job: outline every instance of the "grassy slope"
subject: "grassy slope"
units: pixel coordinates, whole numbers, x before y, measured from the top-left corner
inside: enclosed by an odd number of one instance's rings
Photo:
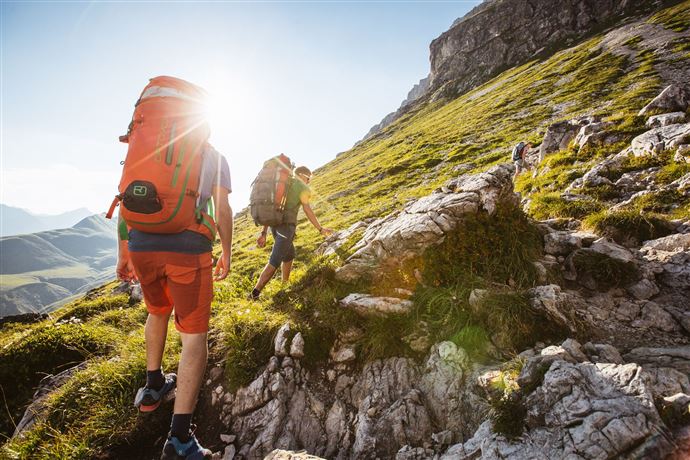
[[[315,208],[324,225],[341,229],[361,219],[380,216],[399,207],[409,199],[427,194],[453,175],[453,167],[468,162],[476,172],[507,159],[511,144],[526,138],[538,143],[548,123],[592,112],[617,121],[625,142],[642,129],[634,114],[659,91],[661,83],[651,64],[653,56],[641,48],[633,61],[598,50],[598,37],[542,61],[534,61],[504,73],[479,88],[448,103],[429,104],[401,118],[383,132],[343,154],[317,171],[313,184],[317,194]],[[226,375],[233,387],[246,382],[270,354],[272,334],[285,320],[297,325],[306,337],[308,366],[323,360],[337,332],[355,324],[365,331],[360,346],[362,360],[399,353],[412,353],[401,339],[424,319],[434,339],[450,338],[475,351],[479,360],[490,336],[501,344],[520,346],[520,340],[533,334],[533,319],[525,316],[521,289],[529,287],[535,274],[502,264],[511,261],[527,262],[535,257],[535,246],[501,238],[508,233],[499,222],[469,222],[466,234],[491,238],[495,264],[474,265],[488,256],[475,248],[480,240],[455,239],[455,244],[427,254],[433,268],[459,260],[447,270],[427,270],[424,275],[429,287],[416,290],[414,314],[408,317],[364,321],[337,308],[334,299],[367,286],[346,286],[333,281],[333,268],[340,260],[317,261],[313,253],[321,239],[304,220],[299,224],[298,261],[292,284],[283,288],[278,282],[270,283],[261,302],[251,303],[243,299],[269,252],[255,248],[256,230],[244,212],[237,220],[232,279],[217,285],[211,333],[211,360],[226,363]],[[11,458],[89,458],[111,447],[137,441],[141,423],[130,403],[136,387],[143,381],[143,306],[130,309],[106,309],[85,317],[84,328],[92,332],[95,354],[84,371],[79,372],[49,399],[49,419],[33,428],[25,439],[6,444],[0,453]],[[574,158],[575,152],[562,152],[552,157],[560,159],[545,178],[523,178],[517,186],[537,198],[563,190],[573,179],[584,173],[590,164],[612,152],[610,147],[583,152],[583,158]],[[49,322],[30,326],[14,326],[0,331],[1,353],[25,351]],[[506,287],[493,293],[491,303],[501,308],[470,313],[465,300],[469,288],[486,286],[490,281]],[[679,31],[688,29],[690,0],[656,17],[662,23]],[[525,241],[533,241],[531,225],[519,216],[505,215],[505,223],[520,229]],[[166,366],[174,368],[178,343],[173,340],[166,358]],[[92,300],[68,306],[56,313],[68,318],[69,312]],[[687,45],[678,42],[678,59],[687,59]],[[54,368],[38,362],[33,371],[50,372]],[[596,206],[578,215],[582,218],[599,210]],[[14,366],[8,359],[1,359],[0,368]],[[517,322],[524,328],[511,332]],[[554,215],[547,209],[539,217]],[[65,331],[63,343],[71,337]]]

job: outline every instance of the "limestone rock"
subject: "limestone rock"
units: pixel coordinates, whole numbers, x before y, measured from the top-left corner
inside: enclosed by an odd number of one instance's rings
[[[674,161],[678,163],[690,163],[690,144],[683,144],[678,146],[675,154],[674,155]]]
[[[686,88],[675,85],[670,85],[664,89],[661,93],[643,108],[639,111],[638,115],[644,116],[652,112],[674,112],[676,111],[685,112],[690,104],[690,91]]]
[[[559,231],[546,234],[544,237],[544,250],[547,254],[556,255],[567,255],[574,250],[581,247],[581,241],[572,235],[572,233],[565,231]]]
[[[337,254],[341,247],[356,233],[365,229],[368,225],[363,221],[358,221],[345,230],[336,232],[327,238],[319,247],[316,251],[317,255],[330,256],[330,255]]]
[[[277,449],[268,454],[263,460],[325,460],[320,457],[308,454],[304,451],[289,451],[285,450]]]
[[[288,356],[288,335],[290,331],[290,326],[287,322],[279,329],[275,338],[274,343],[274,352],[276,356]]]
[[[362,316],[384,316],[390,314],[404,314],[409,312],[413,305],[413,301],[392,297],[378,297],[367,294],[350,294],[339,301],[340,307],[352,309]]]
[[[304,358],[304,347],[305,343],[301,332],[298,332],[293,338],[291,343],[290,350],[290,356],[294,358]]]
[[[367,228],[360,242],[355,246],[356,252],[336,272],[336,276],[340,281],[351,282],[368,277],[375,279],[380,275],[382,266],[399,267],[403,262],[421,254],[429,247],[440,244],[444,239],[445,234],[454,230],[466,216],[481,212],[492,214],[500,202],[517,207],[517,201],[512,189],[512,181],[513,167],[508,164],[501,164],[493,167],[485,172],[473,175],[465,175],[449,182],[446,188],[447,192],[440,192],[429,195],[411,203],[403,210],[372,222]]]
[[[647,120],[646,125],[649,128],[654,128],[683,123],[685,120],[685,112],[674,112],[658,115],[652,116]]]
[[[628,292],[632,295],[637,299],[644,300],[648,299],[654,296],[660,292],[659,288],[654,282],[644,278],[632,285],[627,287]]]
[[[683,124],[674,124],[652,129],[634,138],[631,144],[632,151],[635,156],[642,156],[657,155],[668,149],[678,145],[686,143],[690,136],[690,122]]]
[[[580,124],[574,121],[563,121],[550,125],[547,129],[545,136],[540,146],[539,155],[540,162],[549,154],[557,151],[564,150],[569,146],[570,142],[574,140],[581,128]]]
[[[600,238],[592,243],[590,249],[593,251],[606,256],[623,263],[633,263],[635,259],[634,255],[629,250],[607,238]]]

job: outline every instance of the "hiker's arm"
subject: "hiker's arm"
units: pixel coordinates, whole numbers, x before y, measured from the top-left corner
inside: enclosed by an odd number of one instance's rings
[[[226,278],[230,269],[232,252],[233,220],[232,210],[228,198],[229,190],[220,186],[213,186],[213,196],[216,213],[216,223],[221,242],[222,252],[214,271],[214,280],[219,281]]]
[[[258,237],[257,241],[257,245],[260,249],[261,248],[265,247],[266,243],[267,233],[268,226],[263,226],[263,228],[260,236]]]
[[[116,274],[119,279],[126,282],[136,281],[137,279],[130,256],[128,246],[128,240],[122,239],[118,234],[118,255],[116,269]],[[121,220],[122,218],[118,216],[118,228],[123,224]]]
[[[302,206],[305,214],[314,227],[318,230],[320,234],[327,236],[333,233],[333,230],[321,226],[312,209],[308,202],[302,202]]]

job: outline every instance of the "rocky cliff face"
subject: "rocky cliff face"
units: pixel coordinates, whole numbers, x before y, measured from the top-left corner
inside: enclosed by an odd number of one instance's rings
[[[454,97],[480,85],[504,70],[525,63],[530,59],[567,46],[592,33],[603,29],[612,23],[632,14],[640,15],[661,7],[665,2],[657,0],[570,0],[559,2],[548,0],[491,0],[483,3],[462,18],[456,20],[449,30],[443,33],[430,44],[430,60],[431,66],[429,75],[413,88],[398,110],[388,115],[368,132],[365,139],[379,132],[413,107],[415,101]]]
[[[520,64],[546,50],[559,48],[587,35],[634,11],[638,13],[652,9],[658,2],[647,0],[633,2],[626,0],[569,0],[556,3],[549,0],[496,0],[483,4],[481,8],[458,21],[430,44],[430,59],[431,63],[429,91],[433,92],[445,85],[449,85],[447,92],[459,94],[480,84],[500,71]]]
[[[558,230],[555,222],[539,223],[543,238],[543,257],[535,262],[541,274],[537,287],[529,290],[530,308],[547,324],[558,325],[572,337],[556,345],[538,344],[519,353],[520,370],[516,373],[506,372],[507,364],[478,363],[452,341],[431,344],[422,336],[415,338],[413,347],[425,355],[421,360],[400,357],[377,360],[357,367],[358,341],[363,332],[354,328],[341,334],[333,345],[327,366],[309,370],[301,365],[305,344],[302,334],[285,325],[275,337],[274,354],[261,374],[251,384],[236,391],[226,391],[222,381],[210,382],[207,390],[232,441],[221,458],[262,459],[276,449],[303,449],[320,457],[340,459],[393,458],[401,460],[440,459],[511,458],[519,459],[682,458],[690,442],[688,410],[690,401],[690,222],[678,222],[669,236],[646,242],[640,248],[627,248],[599,235],[573,229]],[[375,276],[387,266],[401,266],[430,247],[441,243],[462,221],[484,213],[492,215],[498,207],[517,207],[509,165],[499,165],[482,174],[462,176],[400,211],[368,224],[356,251],[336,274],[347,281]],[[412,303],[398,297],[351,294],[339,301],[339,306],[366,316],[389,317],[408,312]],[[336,250],[344,241],[337,234],[319,250],[324,253]],[[511,438],[500,427],[500,417],[507,417],[515,432]],[[470,294],[471,306],[486,293],[477,289]],[[600,272],[587,262],[609,267],[611,273]],[[279,452],[285,458],[300,458],[287,452]]]

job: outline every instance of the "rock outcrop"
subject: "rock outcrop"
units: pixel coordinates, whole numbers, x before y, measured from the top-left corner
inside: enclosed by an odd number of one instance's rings
[[[430,43],[430,72],[428,77],[415,86],[398,110],[389,114],[368,132],[364,139],[371,137],[396,120],[418,101],[460,95],[482,84],[503,70],[521,64],[541,53],[562,47],[601,29],[613,21],[631,13],[644,14],[659,7],[661,3],[650,0],[642,0],[635,2],[624,0],[568,0],[559,3],[558,14],[553,14],[553,5],[550,0],[491,0],[482,3],[465,16],[455,21],[451,27]]]
[[[290,457],[288,452],[275,452],[276,449],[305,450],[311,454],[327,458],[391,458],[405,445],[422,446],[429,440],[438,439],[437,446],[448,445],[474,433],[488,410],[487,402],[477,394],[479,387],[475,384],[480,370],[469,361],[467,354],[451,342],[442,342],[432,347],[425,360],[419,364],[409,358],[392,358],[368,363],[360,370],[338,364],[325,375],[313,375],[301,366],[300,359],[294,356],[273,356],[263,372],[249,385],[234,392],[226,392],[221,386],[212,390],[214,404],[218,406],[222,422],[232,433],[232,447],[244,459],[276,458],[314,458],[310,457]],[[283,349],[282,344],[276,343],[274,348]]]
[[[438,192],[411,203],[403,210],[375,221],[368,226],[361,240],[355,247],[356,251],[336,273],[338,279],[351,282],[364,277],[376,277],[379,272],[378,268],[384,266],[399,266],[407,260],[419,255],[427,248],[442,243],[445,234],[455,229],[465,216],[481,212],[493,214],[500,203],[517,207],[517,200],[512,190],[512,166],[503,163],[483,173],[472,175],[465,175],[451,181]]]

